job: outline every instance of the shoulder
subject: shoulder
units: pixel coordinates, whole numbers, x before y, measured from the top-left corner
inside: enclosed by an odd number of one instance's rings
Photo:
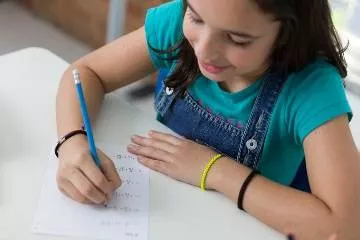
[[[300,145],[306,136],[312,131],[323,124],[341,115],[348,114],[351,119],[351,112],[349,104],[347,100],[343,79],[336,68],[328,62],[322,59],[318,59],[304,68],[303,70],[290,75],[284,85],[282,96],[285,117],[288,127],[289,133],[294,137]]]
[[[325,99],[323,99],[332,96],[338,98],[338,100],[344,100],[345,94],[344,80],[342,78],[336,67],[323,59],[319,59],[308,65],[302,70],[298,72],[290,74],[284,85],[283,92],[289,100],[295,101],[294,103],[299,102],[295,99],[303,98],[308,99],[317,99],[319,104],[323,104]]]
[[[308,65],[302,70],[298,72],[290,74],[285,86],[289,88],[288,90],[293,93],[297,90],[302,90],[307,89],[306,93],[311,90],[319,90],[319,88],[325,84],[330,84],[334,89],[344,90],[343,83],[343,79],[338,71],[335,66],[326,61],[322,59],[319,59]]]
[[[182,33],[183,11],[183,5],[181,0],[176,0],[161,5],[157,7],[149,9],[147,12],[145,20],[145,29],[148,39],[156,48],[160,48],[161,50],[165,50],[170,47],[182,38]]]
[[[173,13],[176,11],[182,12],[183,8],[183,4],[182,0],[171,0],[173,1],[169,1],[165,3],[164,3],[152,8],[149,8],[148,12],[169,12],[169,11]]]
[[[169,2],[150,9],[147,11],[145,19],[145,31],[148,48],[149,52],[154,64],[157,68],[168,67],[166,61],[163,61],[166,55],[162,56],[157,53],[154,49],[162,51],[165,51],[174,46],[183,38],[182,24],[183,20],[183,4],[181,0],[175,0]]]

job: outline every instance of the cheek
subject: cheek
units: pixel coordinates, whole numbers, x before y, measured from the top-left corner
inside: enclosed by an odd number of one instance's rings
[[[256,54],[254,50],[253,50],[231,49],[233,50],[229,50],[227,54],[227,59],[235,68],[242,69],[247,69],[249,66],[254,65],[255,60],[256,58],[255,54]]]
[[[230,63],[234,66],[239,69],[248,70],[255,69],[263,65],[267,61],[268,57],[268,51],[263,51],[265,50],[259,47],[253,46],[251,48],[245,49],[233,49],[230,51],[228,51],[227,58]]]
[[[197,32],[194,26],[189,22],[190,21],[185,19],[183,23],[183,30],[184,36],[189,42],[193,47],[193,43],[197,40]]]

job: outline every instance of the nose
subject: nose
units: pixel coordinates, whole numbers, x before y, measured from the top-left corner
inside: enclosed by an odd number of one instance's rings
[[[213,61],[218,58],[219,58],[221,51],[221,47],[219,42],[214,35],[207,31],[203,31],[203,32],[198,39],[194,47],[195,51],[196,54],[198,58],[204,61]]]

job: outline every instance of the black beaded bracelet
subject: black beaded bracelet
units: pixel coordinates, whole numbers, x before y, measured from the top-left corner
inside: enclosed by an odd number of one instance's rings
[[[238,200],[237,205],[238,203],[238,208],[243,211],[245,211],[243,207],[243,205],[244,195],[248,186],[251,181],[259,172],[256,170],[252,170],[252,171],[247,177],[242,185],[239,193]]]
[[[75,130],[70,132],[61,138],[59,140],[56,145],[55,150],[54,149],[56,157],[58,157],[58,151],[60,147],[65,141],[74,136],[80,134],[82,134],[86,136],[87,134],[85,130],[81,129],[82,130]]]

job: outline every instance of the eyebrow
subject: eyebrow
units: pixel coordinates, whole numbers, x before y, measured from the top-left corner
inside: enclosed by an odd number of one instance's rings
[[[254,36],[250,34],[245,32],[241,32],[229,30],[224,30],[226,31],[230,34],[240,37],[250,39],[256,39],[260,37],[258,36]],[[191,5],[188,0],[186,0],[187,5],[191,11],[199,17],[201,18],[199,14],[197,12]]]

